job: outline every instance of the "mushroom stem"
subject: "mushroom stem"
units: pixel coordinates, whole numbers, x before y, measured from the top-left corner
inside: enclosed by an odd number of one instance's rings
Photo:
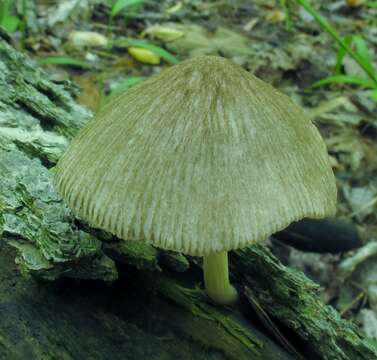
[[[204,279],[206,289],[207,293],[211,299],[217,303],[225,305],[234,303],[237,299],[237,292],[233,286],[229,284],[228,261],[228,256],[227,251],[212,253],[203,257]]]

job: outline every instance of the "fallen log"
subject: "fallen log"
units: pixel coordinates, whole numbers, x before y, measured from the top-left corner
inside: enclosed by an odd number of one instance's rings
[[[300,273],[283,266],[265,246],[257,245],[232,253],[230,263],[233,281],[241,293],[240,306],[231,308],[214,306],[200,289],[201,275],[199,259],[157,249],[144,242],[122,241],[102,231],[90,228],[84,221],[76,218],[62,202],[53,185],[53,168],[72,137],[90,119],[90,113],[76,103],[77,88],[69,82],[55,83],[32,61],[9,44],[9,38],[3,34],[0,38],[0,197],[0,317],[0,357],[5,359],[82,358],[98,359],[119,358],[140,359],[144,358],[221,359],[377,359],[377,353],[350,322],[343,320],[334,309],[321,303],[317,294],[317,286]]]

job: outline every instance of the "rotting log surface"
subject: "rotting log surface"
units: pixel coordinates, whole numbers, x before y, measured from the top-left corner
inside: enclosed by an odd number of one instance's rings
[[[196,286],[201,280],[197,261],[171,252],[163,252],[143,243],[121,241],[80,221],[63,205],[52,184],[53,167],[72,137],[91,115],[73,101],[78,89],[69,83],[56,84],[30,60],[7,43],[5,36],[0,34],[0,237],[0,318],[0,359],[93,359],[124,358],[126,353],[128,359],[290,359],[294,358],[252,325],[245,314],[251,311],[246,300],[256,299],[265,312],[280,324],[281,330],[297,349],[308,359],[375,359],[377,355],[352,324],[341,319],[335,310],[322,304],[317,297],[316,286],[301,274],[286,268],[262,245],[235,252],[231,258],[232,279],[239,287],[246,309],[226,309],[211,305]],[[107,287],[103,281],[114,281],[120,276],[119,280]],[[21,273],[15,269],[14,258]],[[45,280],[57,280],[49,284]]]

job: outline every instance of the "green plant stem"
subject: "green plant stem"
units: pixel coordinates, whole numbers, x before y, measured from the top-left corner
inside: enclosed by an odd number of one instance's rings
[[[217,303],[222,304],[231,304],[235,302],[237,298],[237,292],[229,282],[228,263],[228,256],[227,251],[220,252],[214,253],[204,256],[203,260],[204,278],[205,285],[207,293],[211,299]]]
[[[106,35],[108,38],[112,38],[112,34],[111,30],[113,22],[113,17],[110,13],[109,17],[106,31]]]
[[[326,19],[321,16],[309,3],[307,0],[296,0],[318,23],[321,27],[327,31],[339,45],[342,48],[354,59],[365,72],[369,78],[377,84],[377,77],[376,73],[366,66],[364,65],[363,61],[357,53],[353,51],[351,47],[343,40],[335,29],[328,23]]]
[[[6,0],[0,0],[0,24],[4,24],[3,23],[5,19],[9,14],[10,1]]]
[[[22,19],[20,24],[20,28],[22,36],[22,42],[21,40],[22,46],[22,48],[25,48],[25,46],[27,34],[26,35],[27,29],[27,18],[28,4],[28,0],[22,0]]]
[[[289,31],[293,30],[292,29],[292,23],[290,13],[287,5],[286,0],[280,0],[280,5],[282,8],[285,14],[285,21],[286,29]]]

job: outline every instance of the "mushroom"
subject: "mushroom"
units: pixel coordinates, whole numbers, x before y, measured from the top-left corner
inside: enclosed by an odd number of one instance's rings
[[[239,66],[221,57],[205,56],[185,61],[166,70],[116,97],[101,109],[95,117],[75,138],[57,165],[56,184],[65,202],[76,214],[90,222],[92,226],[106,230],[122,239],[132,240],[143,239],[158,247],[204,257],[204,282],[208,294],[216,303],[229,304],[236,300],[236,292],[229,282],[227,252],[262,240],[302,218],[320,218],[334,214],[336,206],[336,187],[325,144],[316,128],[301,109],[287,97]]]

